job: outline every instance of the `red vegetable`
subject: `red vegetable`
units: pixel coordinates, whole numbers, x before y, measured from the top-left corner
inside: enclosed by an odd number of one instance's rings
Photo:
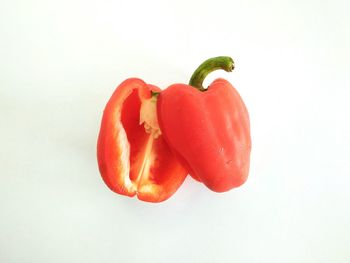
[[[98,141],[97,155],[100,172],[107,186],[117,193],[129,196],[136,196],[142,200],[152,202],[160,202],[170,197],[180,187],[189,171],[192,177],[202,182],[213,191],[222,192],[239,186],[246,181],[249,170],[251,143],[249,118],[247,110],[239,94],[229,82],[223,79],[216,79],[206,90],[202,86],[203,80],[212,70],[221,69],[231,72],[234,66],[233,61],[230,57],[218,57],[207,60],[195,71],[190,81],[190,85],[178,84],[173,85],[161,92],[159,88],[147,84],[139,79],[129,79],[123,82],[115,91],[106,106],[103,116]]]
[[[191,79],[190,85],[180,84],[173,85],[161,92],[158,98],[158,115],[159,123],[163,136],[178,158],[194,178],[202,182],[213,191],[222,192],[241,185],[246,181],[249,169],[251,145],[249,117],[247,110],[239,94],[229,82],[223,79],[217,79],[206,89],[202,88],[202,83],[207,74],[216,69],[232,70],[234,66],[232,59],[228,57],[217,57],[206,61],[196,70]]]
[[[157,87],[147,84],[139,79],[128,79],[122,83],[115,91],[106,106],[104,111],[98,140],[97,153],[99,169],[103,179],[109,188],[117,193],[128,196],[136,196],[141,200],[151,202],[159,202],[168,198],[178,189],[185,179],[187,172],[179,163],[176,159],[161,135],[158,125],[156,106],[156,98],[152,96],[151,91],[161,91]]]

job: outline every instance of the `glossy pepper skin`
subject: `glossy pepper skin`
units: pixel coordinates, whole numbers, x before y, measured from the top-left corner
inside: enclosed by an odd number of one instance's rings
[[[170,86],[159,94],[157,107],[159,123],[163,136],[179,160],[194,178],[202,182],[210,189],[217,192],[224,192],[241,185],[246,181],[249,171],[251,144],[249,116],[245,104],[236,90],[229,82],[223,79],[216,79],[206,90],[201,86],[206,75],[213,70],[221,68],[231,72],[233,68],[233,60],[227,57],[217,57],[204,62],[193,75],[190,84],[194,86],[177,84]]]
[[[103,179],[107,186],[116,193],[132,197],[136,195],[141,200],[149,202],[160,202],[165,200],[175,193],[182,183],[187,175],[187,171],[183,167],[177,160],[157,128],[156,102],[152,100],[152,91],[159,93],[160,89],[152,85],[147,84],[139,79],[133,78],[125,81],[119,85],[111,97],[106,106],[103,114],[97,146],[97,154],[99,169]]]

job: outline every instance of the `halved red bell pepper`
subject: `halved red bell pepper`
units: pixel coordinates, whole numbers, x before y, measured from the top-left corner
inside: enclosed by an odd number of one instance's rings
[[[171,196],[180,186],[187,175],[187,171],[183,167],[176,159],[161,135],[158,125],[155,97],[152,97],[152,91],[159,92],[160,89],[152,85],[147,84],[139,79],[133,78],[125,81],[119,85],[108,102],[104,111],[98,140],[97,151],[98,163],[100,172],[104,181],[111,190],[117,193],[131,197],[136,195],[141,200],[151,202],[160,202],[165,200]]]
[[[249,170],[251,145],[249,116],[244,103],[235,88],[227,81],[223,79],[216,79],[206,90],[202,86],[203,80],[212,70],[221,69],[231,71],[235,65],[230,57],[217,57],[206,61],[196,70],[191,79],[190,85],[180,84],[172,85],[160,93],[158,99],[158,120],[164,138],[172,149],[177,157],[195,179],[201,181],[210,189],[217,192],[227,191],[244,183],[247,178]]]

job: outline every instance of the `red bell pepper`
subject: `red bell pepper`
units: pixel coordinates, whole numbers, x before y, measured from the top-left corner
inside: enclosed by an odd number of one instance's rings
[[[152,96],[152,92],[158,92],[161,90],[153,85],[149,85],[139,79],[128,79],[122,83],[115,91],[106,106],[104,111],[98,140],[97,151],[98,163],[100,172],[104,181],[110,189],[117,193],[131,197],[136,195],[141,200],[151,202],[158,202],[163,201],[170,197],[180,186],[187,175],[187,171],[183,168],[174,156],[160,133],[157,119],[156,102],[156,98]]]
[[[180,84],[172,85],[159,94],[157,107],[159,124],[163,136],[179,160],[194,178],[202,182],[210,189],[217,192],[227,191],[242,184],[246,181],[249,169],[251,145],[249,117],[247,110],[239,94],[229,82],[223,79],[216,79],[206,90],[202,86],[203,81],[207,74],[216,69],[223,69],[227,71],[232,71],[234,67],[233,59],[226,57],[217,57],[206,61],[196,70],[191,79],[190,85]]]

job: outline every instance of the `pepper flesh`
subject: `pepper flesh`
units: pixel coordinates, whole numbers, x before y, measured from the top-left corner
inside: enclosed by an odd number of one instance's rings
[[[249,118],[247,110],[239,94],[229,82],[223,79],[216,79],[204,92],[191,86],[183,84],[172,85],[160,93],[158,100],[158,120],[163,136],[172,149],[179,160],[194,178],[202,182],[210,189],[217,192],[224,192],[241,185],[246,181],[249,170],[251,143]]]
[[[146,130],[142,123],[141,105],[146,102],[152,99],[151,95],[151,91],[160,92],[159,88],[155,86],[147,84],[139,79],[133,78],[125,81],[119,85],[106,105],[103,116],[98,140],[97,153],[99,169],[103,179],[107,186],[114,192],[131,197],[136,195],[141,200],[151,202],[160,202],[165,200],[175,193],[182,183],[187,175],[187,172],[176,159],[161,135]],[[153,126],[158,123],[156,119],[151,121]],[[151,118],[152,114],[145,114],[147,119]]]

